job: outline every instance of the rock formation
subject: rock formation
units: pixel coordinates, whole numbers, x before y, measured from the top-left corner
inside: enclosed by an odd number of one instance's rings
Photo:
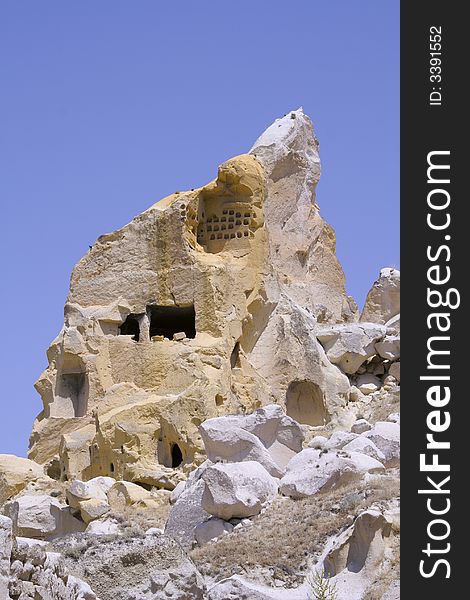
[[[307,600],[312,594],[312,575],[329,577],[344,600],[350,583],[357,599],[394,597],[396,586],[397,527],[392,526],[398,497],[400,344],[399,271],[384,268],[368,295],[362,315],[346,292],[344,275],[335,253],[335,235],[320,215],[314,192],[320,176],[319,148],[310,119],[299,109],[274,122],[257,140],[249,152],[222,163],[214,180],[200,189],[172,193],[117,231],[100,237],[73,270],[61,331],[48,350],[48,366],[35,385],[44,405],[33,426],[28,460],[0,454],[0,600],[35,598],[54,600],[126,600],[260,598]],[[253,577],[247,578],[242,563],[230,563],[243,548]],[[326,546],[322,537],[310,545],[323,526],[330,539]],[[324,506],[313,521],[309,502]],[[287,530],[299,527],[294,546]],[[375,574],[379,573],[385,590],[378,589]],[[352,560],[357,578],[347,575]]]

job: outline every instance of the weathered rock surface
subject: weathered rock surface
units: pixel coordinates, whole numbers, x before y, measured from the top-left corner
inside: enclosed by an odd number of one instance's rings
[[[196,526],[195,531],[195,536],[197,543],[201,546],[223,535],[230,534],[233,530],[233,525],[219,518],[213,517],[207,521]]]
[[[394,361],[400,358],[400,337],[396,335],[388,335],[381,341],[376,343],[375,347],[378,353],[382,358]]]
[[[358,437],[360,435],[354,432],[340,431],[335,431],[330,437],[324,445],[325,450],[339,450],[343,448],[347,444]]]
[[[117,522],[113,519],[109,518],[102,518],[91,521],[88,525],[85,531],[87,534],[99,536],[104,535],[115,535],[119,533],[119,526]]]
[[[205,486],[202,498],[202,507],[210,514],[226,521],[235,518],[243,518],[255,515],[261,511],[262,507],[271,501],[277,493],[278,485],[276,481],[261,464],[253,461],[247,461],[239,463],[217,464],[212,466],[205,470],[202,476]]]
[[[79,509],[82,501],[92,500],[107,501],[107,493],[116,482],[113,478],[107,477],[98,477],[85,482],[78,480],[73,480],[66,492],[67,496],[68,504],[73,508]]]
[[[385,268],[380,271],[379,279],[373,285],[367,296],[364,308],[360,318],[360,321],[385,324],[400,313],[400,271],[393,268]]]
[[[376,376],[371,374],[362,374],[357,378],[356,385],[360,392],[365,395],[368,395],[375,392],[381,387],[382,383],[380,379]]]
[[[360,323],[356,303],[346,295],[343,271],[335,256],[335,234],[320,216],[314,192],[320,176],[318,145],[311,122],[299,108],[276,121],[258,139],[249,153],[230,159],[219,167],[216,179],[205,186],[165,197],[118,231],[101,236],[73,270],[62,329],[48,350],[48,366],[36,384],[44,405],[31,434],[30,460],[0,454],[0,504],[7,516],[0,516],[0,600],[249,600],[310,600],[313,593],[303,575],[317,558],[326,535],[330,537],[317,568],[324,566],[344,599],[396,597],[394,563],[399,529],[396,468],[399,464],[399,271],[384,268],[368,295]],[[228,557],[247,551],[246,564],[232,564]],[[252,582],[238,575],[248,568]],[[160,527],[170,511],[164,532]]]
[[[350,453],[351,452],[356,452],[364,454],[371,457],[380,462],[384,464],[387,462],[386,459],[385,454],[375,445],[373,441],[361,435],[344,446],[343,447],[344,452]]]
[[[0,570],[0,599],[5,600],[15,599],[24,600],[31,598],[35,600],[98,600],[95,594],[86,582],[75,577],[67,571],[63,557],[60,553],[46,551],[47,544],[43,541],[19,537],[15,538],[11,533],[11,520],[8,526],[8,537],[7,546],[3,545],[2,534],[2,527],[5,523],[6,517],[0,517],[0,555],[3,559],[0,567],[6,575],[2,575]]]
[[[7,454],[0,454],[0,506],[24,489],[28,483],[42,479],[46,479],[43,467],[31,460]]]
[[[286,475],[281,479],[280,490],[282,494],[295,498],[303,498],[321,492],[326,492],[361,478],[366,473],[379,473],[384,471],[384,466],[377,460],[367,455],[355,452],[346,453],[334,452],[324,452],[309,448],[304,450],[292,459],[288,465]]]
[[[265,205],[266,226],[269,231],[270,256],[275,272],[279,273],[282,287],[297,304],[308,307],[317,318],[334,321],[353,320],[357,318],[357,308],[354,302],[345,292],[345,278],[341,267],[335,255],[335,236],[333,231],[320,217],[315,192],[320,176],[319,144],[314,135],[312,123],[301,108],[275,121],[256,141],[250,151],[263,165],[267,179],[267,193]]]
[[[348,598],[348,600],[362,600],[367,589],[377,576],[377,572],[386,552],[390,546],[392,530],[392,524],[389,518],[377,509],[371,508],[358,516],[353,525],[328,544],[320,564],[335,586],[339,598]]]
[[[377,422],[371,430],[363,434],[366,438],[370,439],[385,456],[385,464],[389,467],[394,467],[399,465],[400,459],[400,428],[399,424],[391,422]]]
[[[68,507],[53,497],[41,494],[35,495],[23,495],[4,505],[4,514],[12,520],[14,533],[19,536],[43,539],[49,539],[70,533],[84,531],[85,524],[73,516]]]
[[[149,508],[160,506],[163,503],[169,502],[170,492],[163,490],[153,493],[136,484],[125,481],[117,481],[109,490],[107,496],[108,501],[111,507],[116,508],[128,506],[139,506]]]
[[[357,419],[359,420],[355,421],[351,427],[351,432],[353,433],[360,434],[370,430],[373,426],[365,419]]]
[[[195,541],[195,530],[198,525],[208,520],[211,516],[202,506],[202,499],[205,487],[205,483],[202,479],[202,475],[205,471],[212,463],[207,461],[193,472],[192,472],[183,490],[172,507],[165,528],[165,533],[175,539],[186,549],[190,549],[193,545]]]
[[[92,498],[92,499],[82,501],[80,504],[80,515],[83,521],[87,524],[94,520],[101,518],[109,512],[110,506],[107,501]]]
[[[376,354],[376,342],[384,338],[386,334],[386,328],[382,325],[370,323],[350,323],[352,324],[335,325],[319,329],[316,334],[318,339],[322,344],[329,360],[334,364],[338,365],[345,373],[352,374],[356,373],[360,366],[369,358]]]
[[[346,405],[349,380],[330,362],[315,336],[317,321],[332,323],[357,320],[357,309],[345,291],[343,272],[335,256],[334,231],[322,220],[314,197],[320,173],[318,146],[310,120],[300,109],[275,122],[255,143],[250,154],[238,156],[220,166],[216,180],[201,188],[174,194],[160,201],[118,231],[101,236],[73,271],[63,328],[48,350],[49,365],[36,384],[44,405],[32,432],[30,457],[42,464],[60,460],[62,478],[87,480],[101,475],[171,490],[184,478],[180,475],[202,461],[204,448],[197,428],[203,421],[225,414],[247,412],[274,402],[286,408],[288,415],[308,425],[323,425]]]
[[[297,422],[285,415],[280,406],[270,405],[257,410],[249,416],[228,416],[207,420],[201,425],[200,429],[208,459],[214,462],[222,461],[227,462],[255,461],[261,464],[274,477],[282,476],[285,466],[294,455],[301,450],[304,435]]]
[[[194,565],[185,555],[178,543],[164,535],[150,535],[139,537],[123,537],[93,542],[83,549],[78,560],[72,557],[67,559],[67,567],[77,575],[90,583],[100,600],[183,600],[202,600],[204,596],[204,581]],[[81,549],[86,538],[56,541],[57,550],[72,552],[75,544]]]

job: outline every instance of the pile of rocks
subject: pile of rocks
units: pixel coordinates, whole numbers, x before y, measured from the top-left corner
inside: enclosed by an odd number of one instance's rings
[[[234,527],[246,524],[243,520],[259,514],[279,493],[296,499],[330,491],[371,474],[379,475],[399,465],[400,449],[399,424],[390,421],[371,424],[364,419],[357,420],[348,432],[336,431],[330,437],[316,436],[309,443],[310,447],[302,449],[303,434],[300,425],[286,416],[277,405],[269,405],[248,416],[228,416],[210,420],[200,425],[209,458],[177,492],[165,531],[175,537],[188,548],[196,541],[203,544],[233,531]]]
[[[0,599],[5,600],[98,600],[96,595],[86,582],[70,574],[67,570],[62,554],[46,550],[47,543],[14,535],[11,520],[4,516],[0,516]]]

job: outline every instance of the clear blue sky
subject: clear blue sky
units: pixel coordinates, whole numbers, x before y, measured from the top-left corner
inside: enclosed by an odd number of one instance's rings
[[[301,105],[313,119],[320,142],[323,172],[317,195],[322,214],[337,231],[338,254],[346,273],[348,290],[361,305],[381,266],[399,266],[399,0],[293,0],[179,1],[137,0],[2,0],[0,7],[0,195],[2,208],[1,259],[1,312],[2,318],[0,451],[25,455],[32,422],[42,405],[32,385],[46,365],[46,348],[60,330],[71,269],[100,234],[119,228],[157,200],[171,192],[199,186],[214,178],[219,162],[249,149],[256,138],[274,119]]]

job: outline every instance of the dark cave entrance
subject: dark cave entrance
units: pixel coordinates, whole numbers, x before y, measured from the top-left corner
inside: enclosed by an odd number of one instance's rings
[[[183,457],[182,452],[178,444],[174,443],[171,447],[171,464],[172,468],[176,468],[180,466],[181,465],[183,461]]]
[[[175,306],[151,305],[147,307],[147,312],[150,322],[150,337],[160,335],[171,340],[173,339],[173,335],[180,332],[184,332],[187,338],[194,338],[196,335],[196,319],[195,310],[193,305],[185,307]]]
[[[241,367],[240,358],[240,343],[237,341],[235,345],[231,354],[230,362],[231,366],[232,369]]]
[[[123,324],[119,327],[119,331],[120,335],[133,335],[132,339],[135,341],[139,341],[140,337],[140,327],[139,318],[133,314],[129,314]]]

